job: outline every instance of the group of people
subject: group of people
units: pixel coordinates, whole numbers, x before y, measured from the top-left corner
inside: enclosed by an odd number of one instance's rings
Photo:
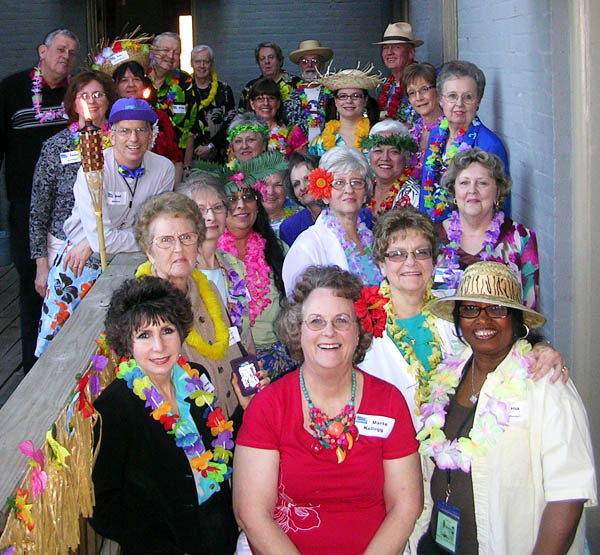
[[[315,40],[305,40],[288,56],[300,69],[300,78],[283,71],[283,53],[275,43],[260,43],[254,53],[262,75],[246,84],[236,109],[231,88],[216,76],[213,49],[203,44],[191,50],[192,76],[179,69],[181,42],[175,33],[121,37],[91,56],[92,66],[69,79],[79,41],[65,28],[50,33],[39,50],[39,65],[1,83],[2,153],[6,160],[14,259],[20,276],[25,367],[33,364],[32,322],[40,320],[35,353],[39,357],[101,274],[97,223],[81,162],[80,130],[90,121],[102,134],[104,176],[102,210],[106,256],[141,250],[148,259],[114,293],[105,322],[108,343],[121,360],[115,381],[96,400],[98,454],[93,471],[96,505],[91,524],[99,533],[118,542],[124,553],[520,553],[584,552],[583,507],[596,504],[595,474],[586,414],[561,356],[533,332],[545,323],[538,306],[539,266],[535,232],[510,219],[510,179],[506,151],[500,139],[477,118],[485,87],[484,72],[468,61],[450,61],[438,68],[414,60],[419,45],[408,22],[390,23],[379,44],[389,76],[374,75],[372,65],[325,72],[334,51]],[[240,367],[251,368],[254,387],[249,393]]]

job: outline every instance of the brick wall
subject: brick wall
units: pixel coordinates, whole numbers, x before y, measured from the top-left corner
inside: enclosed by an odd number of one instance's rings
[[[409,6],[409,21],[412,25],[414,37],[424,41],[424,44],[416,48],[416,59],[421,62],[429,62],[437,67],[443,62],[443,46],[441,28],[442,24],[441,19],[441,0],[421,0],[411,2]]]

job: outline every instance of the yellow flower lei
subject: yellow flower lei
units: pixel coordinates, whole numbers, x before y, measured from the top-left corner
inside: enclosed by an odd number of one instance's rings
[[[193,326],[184,341],[201,355],[211,359],[216,360],[223,358],[229,344],[229,333],[228,328],[222,318],[221,312],[217,298],[210,287],[208,279],[198,270],[194,269],[192,273],[192,277],[197,287],[199,295],[206,308],[214,328],[215,334],[215,340],[212,345],[205,342]],[[150,260],[138,266],[135,277],[148,276],[152,276]]]
[[[326,151],[335,146],[335,134],[340,128],[340,120],[331,120],[326,123],[322,135],[323,145]],[[363,118],[357,123],[354,134],[354,142],[353,147],[361,151],[361,140],[368,135],[370,130],[370,123],[368,118]]]
[[[409,374],[416,378],[418,382],[414,397],[416,405],[416,414],[420,415],[419,406],[429,397],[429,381],[442,357],[440,336],[435,323],[437,318],[429,311],[429,307],[435,298],[431,293],[432,279],[428,284],[423,296],[423,308],[421,312],[425,317],[422,327],[430,331],[432,338],[428,343],[431,348],[431,353],[428,357],[430,370],[426,371],[416,354],[410,342],[406,340],[406,329],[402,328],[397,324],[395,315],[393,310],[390,287],[388,281],[384,280],[380,285],[379,294],[389,299],[384,308],[387,316],[386,323],[387,333],[398,348],[408,364]]]
[[[211,86],[209,92],[208,97],[201,102],[198,107],[198,110],[202,110],[211,103],[214,99],[216,95],[218,85],[218,81],[216,72],[211,71]]]

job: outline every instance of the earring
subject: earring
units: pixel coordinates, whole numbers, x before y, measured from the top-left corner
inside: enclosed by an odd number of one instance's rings
[[[363,118],[367,118],[368,117],[368,113],[366,107],[365,108],[363,112]]]
[[[530,331],[529,327],[525,324],[523,324],[523,325],[525,329],[525,334],[519,339],[523,339],[527,338],[530,332]]]

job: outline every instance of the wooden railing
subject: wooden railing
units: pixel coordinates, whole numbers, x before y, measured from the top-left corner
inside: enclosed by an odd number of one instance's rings
[[[9,547],[14,547],[14,554],[31,553],[48,555],[75,552],[95,555],[101,542],[81,518],[91,515],[93,504],[93,490],[91,482],[91,470],[93,443],[92,429],[95,418],[84,416],[75,402],[73,414],[66,412],[77,386],[77,377],[90,368],[90,357],[97,352],[98,347],[95,341],[102,331],[105,312],[113,291],[126,278],[133,277],[135,269],[144,259],[140,253],[117,255],[98,280],[32,369],[23,380],[0,411],[0,501],[3,505],[0,514],[0,554]],[[31,477],[34,470],[28,463],[28,459],[19,450],[19,445],[26,440],[32,441],[35,448],[41,448],[44,455],[44,471],[47,477],[46,487],[36,500],[32,499]],[[54,451],[45,439],[49,429],[60,445],[69,451],[65,467],[52,463]],[[16,518],[20,511],[25,518],[28,509],[11,508],[10,503],[14,504],[17,487],[29,492],[25,504],[30,505],[32,529],[27,528],[27,519]],[[101,387],[106,386],[113,378],[114,361],[110,360],[107,366],[99,375]],[[89,400],[94,400],[88,385],[86,392]],[[10,502],[4,503],[7,498],[14,498]]]

